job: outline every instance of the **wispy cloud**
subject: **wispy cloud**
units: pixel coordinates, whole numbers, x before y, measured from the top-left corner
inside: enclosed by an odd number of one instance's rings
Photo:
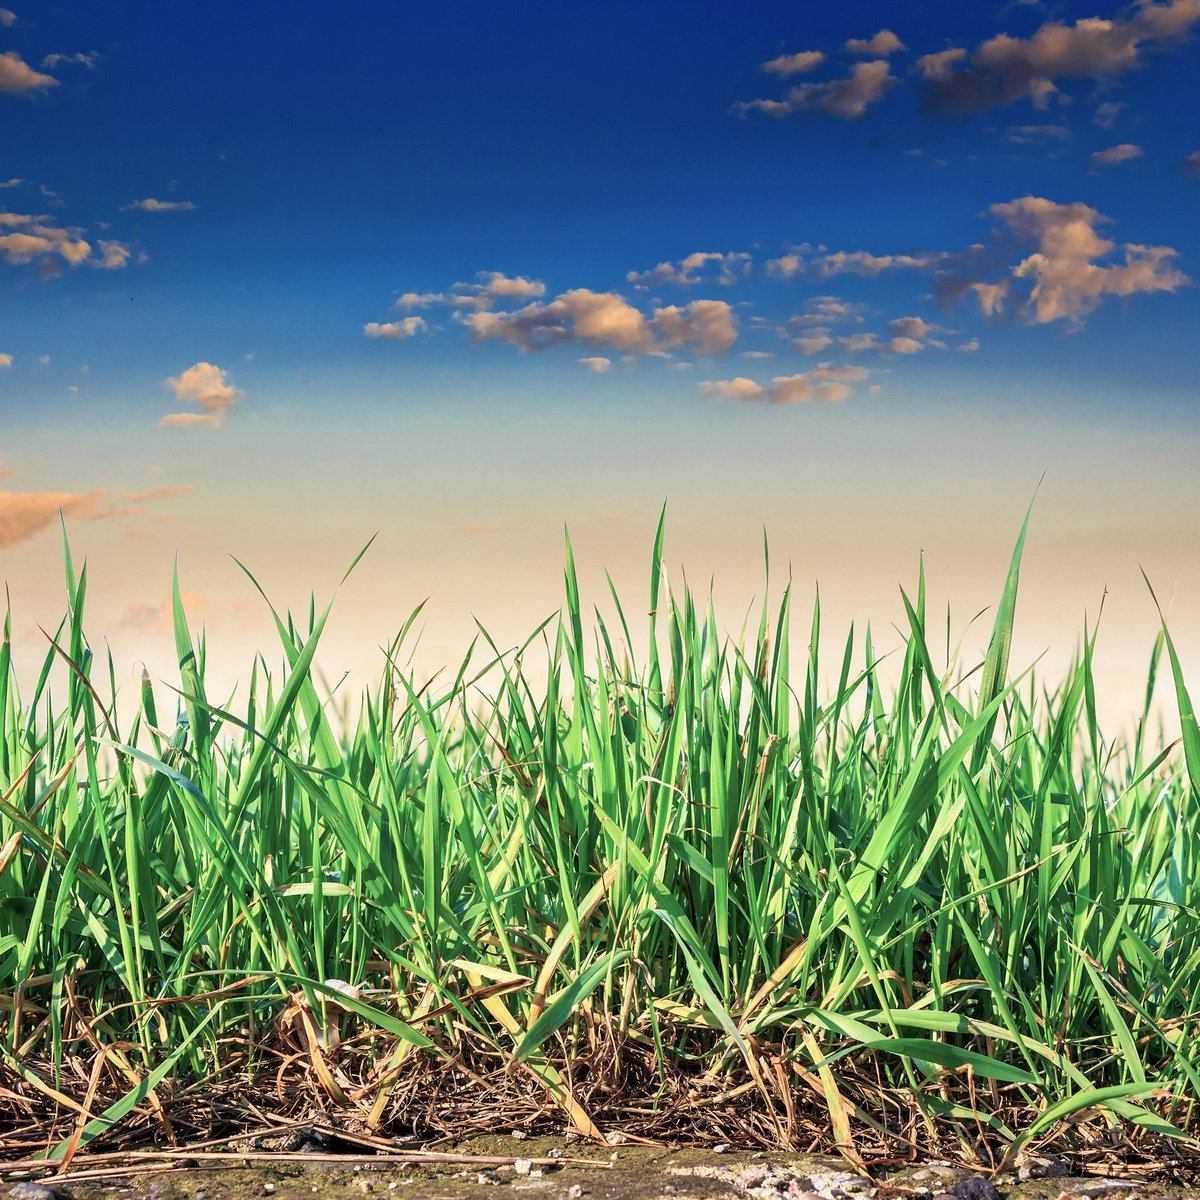
[[[631,271],[626,274],[627,281],[641,288],[659,285],[693,286],[705,283],[731,285],[746,277],[751,265],[751,255],[743,252],[694,252],[675,262],[665,261],[644,272]]]
[[[1196,174],[1200,174],[1200,150],[1192,152],[1181,161],[1179,165],[1180,169],[1188,173]]]
[[[895,86],[897,79],[891,75],[888,62],[883,58],[854,64],[848,76],[827,81],[798,84],[789,89],[782,99],[760,99],[738,103],[736,110],[743,114],[752,111],[758,111],[775,118],[782,118],[800,112],[817,112],[847,120],[857,120],[864,116],[869,106],[881,99]]]
[[[94,520],[106,515],[103,508],[104,491],[98,490],[84,494],[65,492],[14,492],[0,489],[0,549],[10,548],[29,540],[56,522],[61,511],[63,516],[84,520]]]
[[[23,95],[39,92],[58,85],[59,81],[50,75],[38,72],[27,64],[16,51],[8,51],[0,54],[0,94]]]
[[[90,69],[93,68],[99,56],[96,52],[78,52],[74,53],[51,53],[44,56],[41,63],[43,67],[52,70],[62,65],[81,65]]]
[[[0,353],[0,370],[10,368],[13,361],[13,357],[11,353],[4,352],[6,353]]]
[[[10,27],[16,22],[17,18],[16,14],[7,8],[0,8],[0,27]]]
[[[131,211],[136,210],[151,213],[158,213],[192,211],[196,210],[197,205],[191,201],[183,200],[177,201],[156,199],[151,197],[143,198],[123,206],[122,211]]]
[[[1000,34],[982,43],[972,54],[960,46],[918,58],[917,68],[924,80],[926,106],[930,109],[964,112],[981,111],[1027,99],[1043,109],[1058,91],[1058,80],[1109,81],[1143,65],[1143,48],[1169,46],[1182,40],[1200,19],[1199,0],[1169,0],[1168,4],[1140,0],[1126,18],[1083,18],[1072,23],[1046,22],[1029,39]]]
[[[1117,164],[1141,157],[1144,151],[1138,144],[1122,143],[1099,152],[1093,153],[1089,158],[1089,166],[1093,168],[1108,166]]]
[[[183,411],[165,415],[158,423],[162,426],[190,427],[203,426],[215,428],[220,427],[244,393],[229,383],[228,372],[210,363],[201,361],[176,376],[165,381],[180,402],[196,406],[200,411]]]
[[[710,398],[763,402],[773,404],[800,404],[814,401],[839,402],[851,395],[849,384],[861,382],[870,375],[866,368],[855,366],[821,366],[811,371],[788,376],[776,376],[765,386],[752,379],[741,376],[726,380],[708,380],[700,384],[702,393]]]
[[[797,53],[782,55],[761,64],[761,71],[783,78],[813,70],[824,62],[826,57],[822,51],[802,51]]]
[[[579,363],[594,373],[601,374],[607,373],[612,368],[612,362],[609,358],[602,356],[586,356],[578,359]]]

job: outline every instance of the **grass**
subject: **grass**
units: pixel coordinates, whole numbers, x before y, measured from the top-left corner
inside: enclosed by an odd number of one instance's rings
[[[923,582],[904,604],[909,631],[896,690],[884,697],[871,638],[848,637],[834,690],[823,696],[816,608],[808,658],[792,662],[789,591],[735,642],[720,635],[710,605],[665,585],[660,522],[649,573],[650,638],[637,661],[620,601],[585,624],[568,544],[565,605],[515,653],[502,653],[483,630],[455,673],[420,688],[401,663],[417,613],[393,643],[379,684],[348,722],[335,720],[311,668],[328,612],[274,617],[288,670],[275,679],[259,657],[240,702],[221,702],[205,693],[206,640],[190,632],[176,582],[177,690],[143,680],[140,710],[118,729],[114,664],[97,658],[83,628],[87,576],[66,553],[67,610],[29,699],[19,696],[6,621],[0,665],[0,1120],[6,1150],[58,1159],[148,1138],[182,1144],[317,1113],[365,1137],[522,1124],[839,1150],[853,1162],[934,1152],[998,1166],[1034,1141],[1155,1156],[1198,1133],[1200,735],[1166,626],[1155,646],[1135,736],[1109,744],[1095,724],[1092,629],[1057,689],[1008,671],[1023,529],[984,662],[971,670],[931,645]],[[1150,697],[1164,652],[1182,717],[1181,745],[1151,741]],[[531,686],[521,660],[547,654],[546,685]],[[66,664],[66,687],[51,693],[54,664]]]

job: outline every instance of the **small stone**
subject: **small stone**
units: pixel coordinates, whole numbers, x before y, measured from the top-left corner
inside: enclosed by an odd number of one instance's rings
[[[263,1192],[268,1195],[274,1194],[276,1190],[276,1185],[270,1181],[263,1184]]]
[[[606,1143],[611,1146],[617,1146],[627,1144],[629,1140],[627,1135],[620,1131],[614,1131],[609,1133],[605,1137]]]
[[[359,1191],[363,1193],[369,1193],[372,1189],[372,1184],[366,1179],[361,1178],[356,1181],[356,1185]]]
[[[1035,1179],[1064,1177],[1069,1174],[1067,1166],[1061,1159],[1052,1156],[1024,1155],[1018,1161],[1018,1177],[1021,1182]]]
[[[718,1143],[712,1147],[712,1153],[719,1154],[727,1153],[731,1148],[729,1143]]]
[[[516,1140],[524,1140],[528,1138],[528,1134],[527,1131],[520,1129],[513,1129],[511,1132],[511,1137]]]
[[[987,1179],[977,1176],[970,1176],[960,1180],[951,1186],[950,1192],[961,1200],[999,1200],[999,1193],[995,1186]]]
[[[674,1184],[668,1183],[663,1186],[662,1191],[665,1195],[675,1195],[679,1189]]]
[[[14,1200],[57,1200],[57,1193],[52,1189],[40,1184],[24,1181],[13,1184],[9,1190],[8,1195]]]
[[[513,1168],[516,1174],[520,1176],[526,1176],[530,1175],[533,1165],[530,1159],[518,1158],[513,1162]]]
[[[567,1193],[570,1200],[580,1200],[584,1193],[584,1190],[580,1184],[573,1184],[568,1188]]]
[[[476,1181],[479,1186],[496,1185],[500,1184],[500,1176],[494,1169],[488,1168],[477,1173]]]
[[[557,1159],[563,1157],[564,1153],[563,1149],[559,1147],[553,1147],[547,1151],[547,1157],[554,1159]]]
[[[914,1172],[910,1179],[915,1182],[922,1182],[943,1179],[956,1181],[964,1177],[965,1173],[962,1169],[940,1164],[934,1164]]]

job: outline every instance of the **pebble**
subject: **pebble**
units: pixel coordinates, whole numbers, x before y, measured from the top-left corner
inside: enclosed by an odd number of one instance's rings
[[[580,1200],[584,1193],[584,1190],[580,1184],[573,1184],[568,1188],[567,1193],[571,1200]]]
[[[1133,1198],[1138,1185],[1134,1180],[1093,1178],[1085,1180],[1071,1181],[1064,1184],[1059,1200],[1100,1200],[1100,1198],[1113,1198],[1120,1196]]]
[[[527,1131],[520,1129],[513,1129],[511,1132],[511,1137],[516,1140],[524,1140],[528,1138],[528,1134]]]
[[[608,1145],[614,1146],[627,1144],[629,1140],[628,1135],[620,1131],[614,1131],[605,1135],[605,1140]]]
[[[1069,1174],[1066,1164],[1060,1159],[1051,1156],[1023,1155],[1018,1161],[1018,1177],[1021,1182],[1035,1179],[1063,1177]]]
[[[477,1173],[476,1179],[476,1183],[481,1186],[490,1185],[498,1185],[500,1182],[499,1174],[493,1169],[489,1168]]]
[[[276,1189],[276,1184],[269,1182],[263,1184],[263,1192],[268,1195],[275,1193]]]
[[[712,1152],[718,1154],[727,1153],[731,1148],[729,1143],[718,1143],[712,1147]]]
[[[57,1200],[57,1194],[53,1189],[39,1184],[28,1182],[18,1182],[9,1189],[8,1195],[14,1200]]]
[[[999,1200],[999,1193],[996,1187],[988,1179],[977,1176],[969,1176],[953,1184],[950,1188],[950,1192],[961,1200]]]
[[[519,1158],[514,1161],[513,1166],[515,1173],[520,1176],[527,1176],[531,1174],[533,1165],[530,1159]]]

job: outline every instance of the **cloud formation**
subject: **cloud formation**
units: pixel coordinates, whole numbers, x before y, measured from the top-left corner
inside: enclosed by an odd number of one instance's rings
[[[194,211],[198,206],[192,202],[184,200],[180,201],[162,200],[149,197],[132,202],[123,207],[122,211],[128,211],[137,210],[152,213]]]
[[[1102,151],[1094,153],[1089,157],[1089,166],[1093,168],[1119,164],[1142,156],[1143,150],[1139,145],[1126,143],[1122,143]]]
[[[609,358],[602,356],[588,356],[577,359],[579,363],[594,373],[601,374],[607,373],[611,369],[612,363]]]
[[[1105,296],[1128,296],[1139,293],[1174,291],[1189,281],[1175,265],[1177,251],[1170,247],[1129,243],[1121,245],[1098,234],[1097,227],[1110,219],[1084,203],[1061,204],[1033,195],[991,206],[989,213],[1000,220],[1009,238],[1018,246],[1033,246],[1033,251],[1013,266],[1006,276],[997,280],[979,279],[969,284],[985,316],[995,317],[1012,311],[1030,323],[1043,324],[1065,319],[1077,327]]]
[[[190,427],[201,426],[216,428],[222,425],[226,417],[244,394],[230,383],[226,371],[210,363],[201,361],[176,376],[165,381],[181,403],[195,405],[200,412],[186,411],[167,414],[158,422],[162,426]]]
[[[702,382],[700,386],[704,395],[712,399],[727,399],[764,402],[771,404],[796,404],[814,401],[839,402],[847,398],[852,392],[848,384],[864,381],[870,373],[866,368],[854,366],[821,366],[809,372],[786,376],[775,376],[766,387],[751,379],[741,376],[726,380],[711,380]]]
[[[14,265],[23,265],[35,262],[45,270],[52,272],[64,262],[72,267],[88,265],[104,269],[117,269],[125,266],[132,254],[131,247],[116,240],[102,239],[98,242],[98,253],[93,254],[93,248],[79,229],[59,226],[45,215],[30,215],[11,212],[0,212],[0,259]]]
[[[760,69],[765,73],[773,74],[781,78],[789,77],[795,74],[805,73],[814,69],[825,61],[826,55],[820,51],[804,51],[786,55],[781,55],[762,64]]]
[[[1044,109],[1058,90],[1057,81],[1068,79],[1102,82],[1112,80],[1143,65],[1143,49],[1169,46],[1182,40],[1200,19],[1200,0],[1170,0],[1166,3],[1139,0],[1128,16],[1120,19],[1084,18],[1069,24],[1046,22],[1029,38],[1015,38],[1003,33],[984,42],[971,54],[961,46],[926,55],[917,60],[917,69],[924,79],[926,108],[959,112],[981,111],[1025,100]]]
[[[426,329],[427,325],[424,319],[418,316],[410,316],[399,321],[386,323],[370,322],[364,325],[364,334],[367,338],[402,340],[407,339]]]
[[[852,54],[874,57],[886,57],[893,53],[908,49],[897,35],[889,29],[884,28],[869,39],[849,39],[845,44],[845,49]]]
[[[11,367],[13,360],[13,356],[9,353],[0,353],[0,369],[7,369]]]
[[[41,73],[31,67],[14,51],[0,52],[0,94],[25,95],[45,90],[58,85],[59,81],[49,75]]]
[[[891,73],[886,58],[856,63],[848,76],[828,81],[798,84],[792,87],[781,100],[764,99],[742,102],[735,107],[743,114],[756,110],[776,118],[782,118],[803,111],[819,112],[846,120],[857,120],[864,116],[868,107],[886,95],[898,81]]]
[[[511,312],[475,311],[459,315],[475,340],[503,340],[525,351],[540,350],[564,343],[607,348],[632,354],[690,348],[705,354],[718,354],[729,348],[737,338],[737,321],[731,307],[723,301],[699,300],[685,306],[669,306],[656,309],[650,318],[617,294],[580,288],[567,291],[548,303],[535,302]]]
[[[1179,163],[1180,169],[1188,173],[1200,174],[1200,149],[1191,153]]]
[[[86,520],[94,520],[106,514],[102,511],[103,491],[98,490],[85,494],[65,492],[29,492],[21,493],[0,489],[0,549],[10,548],[30,539],[57,521],[61,511],[63,516]]]
[[[629,271],[626,276],[627,281],[643,288],[658,285],[694,286],[702,283],[713,282],[723,285],[732,285],[747,275],[751,264],[751,257],[748,253],[694,252],[675,262],[664,261],[651,269],[643,272]]]

